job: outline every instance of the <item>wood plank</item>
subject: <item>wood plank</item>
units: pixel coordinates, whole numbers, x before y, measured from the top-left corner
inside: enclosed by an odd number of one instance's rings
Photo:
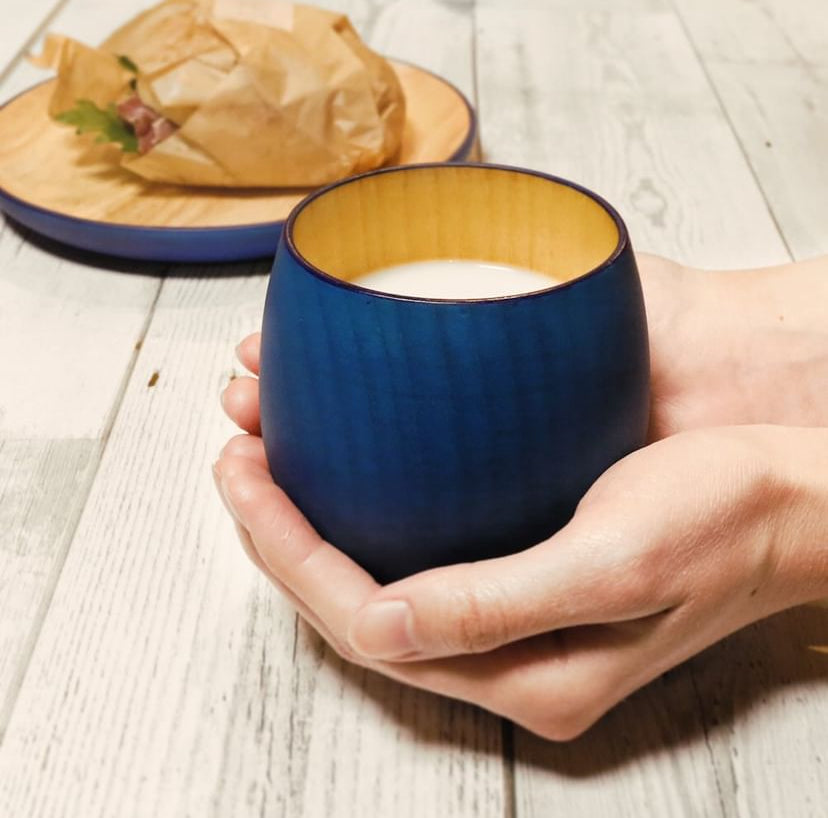
[[[792,610],[735,634],[637,693],[574,743],[556,746],[524,734],[518,738],[519,754],[517,815],[697,816],[716,815],[772,818],[781,815],[822,816],[828,797],[828,779],[824,773],[827,744],[823,720],[814,716],[826,709],[825,681],[828,670],[828,658],[810,648],[823,642],[828,628],[828,611],[808,607]],[[686,758],[693,745],[706,750],[713,775],[704,775],[702,764],[686,765]],[[701,722],[694,711],[697,707],[704,712]]]
[[[0,376],[5,382],[26,384],[20,394],[0,396],[0,432],[15,437],[99,436],[121,383],[120,374],[128,364],[158,287],[157,274],[162,266],[123,262],[107,263],[110,269],[97,269],[105,262],[83,254],[53,255],[54,245],[43,244],[44,252],[6,222],[0,234],[0,297],[3,303],[16,305],[0,325]],[[430,69],[440,71],[467,93],[472,91],[469,17],[459,9],[435,3],[392,3],[387,6],[327,2],[328,7],[348,10],[353,4],[355,23],[377,29],[375,47],[406,59],[415,55],[418,40],[430,41],[419,62]],[[95,43],[139,9],[153,4],[153,0],[141,0],[136,4],[114,4],[105,0],[75,0],[56,16],[50,28]],[[24,62],[0,86],[0,98],[10,96],[42,79],[45,74]],[[19,347],[32,351],[25,358],[16,353]],[[64,409],[58,416],[52,408],[59,403]],[[114,372],[114,379],[100,375]],[[129,275],[113,275],[113,269]]]
[[[822,217],[828,205],[828,170],[822,158],[828,138],[828,21],[818,3],[764,1],[756,3],[690,3],[678,0],[676,4],[780,228],[795,258],[828,252],[828,227]],[[802,609],[788,613],[727,640],[692,662],[691,669],[699,687],[711,756],[726,781],[727,812],[734,815],[771,816],[782,814],[820,815],[828,796],[823,768],[828,739],[812,715],[827,708],[824,685],[827,668],[823,657],[807,648],[825,641],[828,619],[824,610]]]
[[[117,398],[160,285],[161,265],[113,261],[63,248],[53,243],[38,240],[5,218],[0,225],[0,381],[18,388],[0,393],[0,435],[15,438],[100,438]],[[78,0],[62,8],[50,27],[73,34],[87,33],[90,40],[100,39],[115,23],[111,3],[94,0]],[[43,78],[44,73],[23,62],[0,85],[0,100]],[[117,22],[132,13],[121,6]]]
[[[719,2],[715,0],[676,0],[677,6],[763,190],[775,218],[797,259],[828,252],[828,226],[824,217],[828,206],[828,163],[825,159],[825,147],[828,142],[828,20],[824,4],[807,0],[759,0],[755,3]]]
[[[715,267],[770,264],[789,257],[760,190],[676,15],[666,3],[632,3],[620,13],[604,0],[590,0],[574,12],[570,3],[522,1],[506,8],[492,0],[479,0],[477,11],[477,65],[482,136],[489,160],[527,165],[575,179],[600,192],[620,208],[638,249],[663,253],[692,264]],[[770,736],[784,735],[785,753],[801,743],[807,768],[798,774],[792,761],[785,814],[810,814],[824,793],[815,782],[813,755],[821,744],[792,702],[804,686],[788,689],[783,678],[814,679],[814,657],[787,657],[770,676],[776,680],[775,705],[734,714],[737,725],[716,726],[714,709],[722,704],[715,687],[743,670],[732,665],[733,644],[741,645],[742,663],[757,663],[780,636],[757,627],[677,669],[630,698],[577,742],[557,747],[516,729],[514,739],[517,816],[778,815],[783,799],[762,803],[764,788],[756,782],[756,768],[781,762]],[[750,756],[749,745],[764,727],[770,737],[758,743],[754,769],[732,763],[731,756]],[[808,713],[825,704],[813,680],[806,696]],[[739,741],[722,742],[718,730],[741,730]],[[786,638],[796,639],[798,625],[791,618]],[[762,688],[758,681],[751,694],[758,697]]]
[[[828,206],[828,170],[822,158],[828,138],[828,61],[825,50],[814,46],[828,43],[828,21],[818,4],[796,0],[782,4],[766,0],[754,4],[736,3],[717,4],[715,19],[711,2],[690,3],[678,0],[677,6],[794,257],[828,252],[828,226],[822,216]],[[750,816],[774,816],[780,814],[820,815],[828,798],[823,759],[828,751],[828,739],[813,714],[827,709],[824,681],[828,667],[823,656],[807,649],[810,644],[824,643],[828,620],[825,610],[803,609],[788,613],[727,640],[693,662],[692,669],[699,685],[711,756],[730,780],[728,814]]]
[[[57,6],[57,13],[50,17],[47,24],[34,40],[27,47],[26,52],[39,52],[43,37],[46,33],[53,32],[76,38],[88,44],[97,44],[119,25],[145,8],[156,4],[159,0],[137,0],[129,4],[104,0],[62,0]],[[22,58],[14,64],[13,69],[5,76],[0,75],[0,99],[7,99],[49,76],[48,72],[34,67]]]
[[[25,3],[16,5],[13,14],[9,11],[4,15],[3,24],[0,28],[0,81],[25,51],[28,45],[64,4],[66,0],[29,0]]]
[[[683,0],[668,0],[680,13],[704,62],[710,57],[720,61],[741,64],[752,63],[761,65],[798,64],[806,71],[828,65],[828,23],[825,19],[824,4],[817,0],[753,0],[747,3],[733,0],[716,7],[708,0],[702,0],[697,4],[691,4]],[[715,8],[717,17],[711,20],[710,11]]]
[[[366,34],[375,50],[424,67],[447,79],[459,88],[471,101],[474,97],[473,28],[471,24],[472,0],[461,0],[455,3],[426,0],[401,2],[397,1],[382,5]]]
[[[599,192],[618,208],[629,227],[635,248],[672,256],[686,263],[711,267],[746,266],[784,262],[789,257],[738,145],[674,12],[655,8],[652,0],[627,5],[624,11],[612,10],[604,0],[590,0],[584,12],[561,4],[523,1],[505,7],[494,0],[480,0],[477,12],[477,63],[482,140],[489,160],[538,168],[577,181]]]
[[[100,373],[121,373],[130,360],[158,286],[154,273],[160,272],[161,266],[126,262],[109,264],[120,272],[141,274],[120,275],[94,267],[105,262],[80,254],[53,256],[54,246],[42,245],[48,252],[42,252],[6,222],[0,234],[0,297],[3,303],[16,305],[0,325],[0,376],[5,382],[27,384],[22,394],[0,396],[0,432],[16,437],[31,437],[35,435],[97,437],[120,386],[119,374],[108,389]],[[418,40],[431,42],[418,61],[430,69],[440,71],[467,93],[472,91],[469,14],[434,2],[379,5],[327,2],[328,7],[348,10],[353,6],[355,23],[376,29],[375,48],[405,58],[416,57]],[[136,4],[114,4],[105,0],[75,0],[57,15],[50,28],[94,43],[141,8],[152,4],[152,0],[141,0]],[[11,96],[43,78],[44,73],[23,63],[0,86],[0,98]],[[32,351],[25,359],[15,351],[21,347]],[[58,402],[64,409],[58,416],[52,409]]]
[[[814,607],[797,608],[753,626],[720,643],[691,661],[690,668],[704,714],[707,747],[719,773],[726,814],[746,818],[774,818],[785,815],[819,818],[824,815],[828,797],[828,777],[825,770],[828,747],[824,715],[828,710],[828,656],[811,648],[828,642],[828,609]]]
[[[67,548],[89,489],[99,453],[100,442],[92,440],[49,441],[35,440],[0,440],[0,559],[0,743],[41,622],[45,612]]]
[[[69,252],[50,243],[35,241],[30,234],[5,220],[0,221],[0,382],[9,386],[0,393],[0,435],[7,438],[46,439],[68,438],[95,439],[102,436],[117,401],[160,283],[158,265],[108,261],[86,254]]]
[[[209,465],[231,428],[217,408],[218,393],[231,375],[233,343],[259,321],[265,282],[262,276],[204,279],[183,275],[167,280],[54,597],[0,752],[0,814],[146,816],[279,814],[284,815],[501,815],[504,807],[499,721],[469,707],[411,690],[353,669],[345,669],[307,632],[294,633],[294,617],[245,560],[210,483]]]
[[[473,93],[471,45],[472,31],[471,21],[472,1],[444,2],[432,0],[321,0],[313,5],[348,14],[353,24],[371,46],[381,53],[413,62],[448,78],[470,97]],[[156,4],[157,0],[138,0],[130,4],[105,0],[73,0],[49,23],[48,30],[74,37],[91,44],[97,43],[115,28],[142,9]],[[0,100],[25,90],[48,75],[22,60],[11,75],[0,81]],[[37,51],[40,44],[34,43],[30,50]]]
[[[243,559],[226,516],[212,493],[208,465],[231,430],[217,408],[217,393],[230,376],[232,346],[259,321],[265,284],[260,266],[244,278],[207,278],[207,270],[183,271],[166,282],[101,466],[0,751],[0,813],[39,815],[260,815],[502,815],[506,806],[499,720],[472,708],[408,689],[353,668],[345,668],[306,630],[296,627],[294,615]],[[440,4],[425,5],[419,17],[414,3],[391,3],[375,36],[389,54],[403,52],[432,29]],[[457,47],[460,22],[469,41],[470,21],[448,6],[443,42]],[[469,61],[439,56],[435,49],[430,67],[461,66],[453,80],[469,89]],[[360,4],[365,17],[374,22],[375,6]]]
[[[549,818],[560,816],[630,816],[685,816],[695,818],[730,815],[720,800],[720,769],[711,761],[705,739],[706,724],[699,718],[699,705],[692,676],[685,666],[665,675],[614,709],[586,734],[573,742],[553,745],[519,729],[515,732],[516,815]]]
[[[224,773],[217,783],[215,816],[272,814],[278,808],[285,816],[503,816],[504,800],[499,721],[480,711],[407,688],[340,662],[306,626],[300,624],[295,638],[295,659],[291,665],[286,652],[263,651],[263,645],[292,644],[286,632],[280,637],[273,631],[294,622],[285,605],[280,605],[271,587],[260,584],[260,593],[251,608],[256,611],[256,629],[240,666],[237,701],[226,732]],[[262,684],[262,674],[268,675],[268,684]]]
[[[4,531],[0,552],[0,727],[2,735],[65,557],[66,551],[95,473],[103,444],[160,285],[161,266],[107,260],[69,250],[36,238],[4,219],[0,223],[0,383],[5,384],[0,394],[0,472],[3,486],[0,490],[0,530]],[[0,84],[0,99],[29,81],[31,67],[21,63]],[[65,7],[54,23],[83,27],[85,18],[93,29],[96,22],[78,5]],[[7,44],[15,28],[43,3],[33,2],[18,10],[10,26],[0,33],[0,42]]]
[[[161,266],[102,260],[92,255],[74,252],[40,240],[4,219],[0,223],[0,384],[0,438],[4,439],[0,460],[5,486],[0,513],[4,534],[0,551],[0,583],[5,589],[0,602],[0,735],[12,708],[73,531],[89,489],[113,412],[117,406],[160,283]],[[21,64],[0,85],[0,97],[5,96],[32,68]],[[84,17],[68,6],[55,21],[75,19],[80,25]],[[2,38],[11,37],[11,30],[4,28]]]

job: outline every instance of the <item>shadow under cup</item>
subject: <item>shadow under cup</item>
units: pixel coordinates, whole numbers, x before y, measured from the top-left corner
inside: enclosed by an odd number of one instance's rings
[[[520,550],[544,539],[569,521],[581,496],[608,466],[644,443],[648,421],[649,373],[647,328],[640,283],[626,229],[617,213],[597,196],[569,182],[527,170],[481,165],[420,165],[378,171],[337,183],[309,197],[294,210],[284,230],[270,280],[263,323],[260,391],[262,431],[270,467],[275,479],[325,538],[350,555],[382,583],[437,565],[483,559]],[[530,294],[478,300],[443,300],[387,295],[348,283],[360,275],[384,267],[433,258],[474,259],[529,268],[564,282]]]

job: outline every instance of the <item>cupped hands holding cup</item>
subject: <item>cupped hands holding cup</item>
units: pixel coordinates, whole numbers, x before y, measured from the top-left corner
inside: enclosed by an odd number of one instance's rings
[[[525,251],[525,241],[494,244],[457,220],[449,234],[436,222],[427,230],[438,244],[459,231],[473,246],[460,247],[460,256],[521,265],[572,283],[513,299],[467,302],[453,314],[434,301],[373,296],[347,280],[405,256],[388,232],[345,231],[335,198],[320,196],[303,245],[301,213],[288,225],[293,260],[315,253],[307,271],[275,265],[268,302],[287,307],[308,286],[327,324],[282,311],[280,330],[265,318],[263,397],[259,401],[260,335],[243,340],[237,355],[254,377],[235,379],[222,397],[226,412],[246,433],[229,441],[213,471],[249,555],[341,656],[403,682],[478,704],[550,739],[572,739],[633,690],[724,636],[776,611],[828,595],[828,259],[764,270],[720,273],[700,272],[652,256],[638,256],[649,330],[650,370],[649,414],[644,391],[632,256],[611,270],[629,247],[623,225],[606,203],[575,186],[550,180],[566,190],[533,189],[510,207],[519,216],[545,208],[592,222],[570,249]],[[370,203],[382,211],[383,190],[346,201],[357,225],[371,222]],[[464,194],[490,208],[488,232],[504,234],[497,196],[485,188]],[[419,389],[406,393],[406,379],[389,364],[397,343],[420,376]],[[536,355],[519,334],[538,339],[545,329],[556,342]],[[579,282],[597,282],[614,280],[602,295],[578,295]],[[390,462],[395,436],[410,461],[405,469]],[[406,185],[386,192],[401,202],[424,194]],[[597,259],[573,246],[601,234]],[[425,562],[405,561],[421,535]],[[428,183],[434,213],[444,209],[432,178]],[[451,517],[460,508],[477,537],[463,539],[464,520]],[[384,527],[383,505],[406,525]],[[497,529],[475,554],[474,542],[487,527]],[[465,426],[487,433],[492,441],[453,431]],[[428,454],[430,430],[446,464]],[[473,487],[451,495],[451,481],[464,479]],[[315,352],[307,347],[319,331],[329,336]],[[400,534],[383,552],[385,530]],[[385,432],[376,426],[395,413],[398,417]],[[470,310],[489,309],[491,325]],[[511,359],[496,350],[499,332]],[[324,540],[293,501],[325,532]],[[371,451],[381,463],[358,462]],[[579,473],[578,445],[588,465]],[[336,414],[335,435],[324,425]],[[560,196],[576,197],[557,210]]]

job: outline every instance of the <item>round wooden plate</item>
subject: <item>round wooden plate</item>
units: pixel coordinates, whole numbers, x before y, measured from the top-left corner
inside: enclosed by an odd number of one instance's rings
[[[116,165],[118,148],[78,137],[71,128],[52,122],[47,112],[53,81],[45,82],[19,95],[0,108],[0,208],[18,222],[47,237],[82,249],[139,259],[194,262],[239,260],[274,255],[283,221],[310,189],[234,189],[196,188],[150,183]],[[450,83],[422,68],[393,61],[407,99],[407,120],[398,164],[467,160],[475,145],[476,127],[474,112],[465,97]]]

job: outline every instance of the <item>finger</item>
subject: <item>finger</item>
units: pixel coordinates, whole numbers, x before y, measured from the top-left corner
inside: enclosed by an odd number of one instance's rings
[[[509,718],[548,738],[565,739],[578,734],[621,698],[679,660],[663,649],[644,651],[640,647],[656,622],[673,617],[672,612],[641,621],[560,631],[509,644],[491,652],[415,662],[377,662],[362,659],[361,663],[401,682],[477,704]],[[308,620],[345,659],[353,659],[343,644],[343,628],[365,600],[377,592],[376,583],[346,557],[321,540],[298,511],[273,484],[265,470],[248,457],[227,454],[222,460],[223,473],[222,488],[232,498],[231,507],[243,507],[242,519],[268,572],[294,596]],[[254,519],[256,511],[269,507],[271,512]],[[669,637],[667,645],[681,645],[679,638]]]
[[[320,538],[308,522],[280,488],[274,484],[269,472],[260,464],[248,458],[228,454],[221,457],[221,488],[238,520],[249,532],[252,543],[267,569],[306,605],[332,633],[338,642],[346,644],[347,625],[352,616],[379,587],[372,577],[344,554]]]
[[[640,545],[618,526],[609,527],[585,514],[586,519],[575,521],[545,543],[507,557],[430,570],[382,588],[353,619],[348,638],[355,652],[371,659],[418,659],[489,651],[507,643],[565,627],[637,619],[675,605],[670,584],[655,581],[651,561],[639,560]]]
[[[676,633],[682,626],[674,611],[630,623],[602,626],[589,626],[540,635],[484,654],[473,654],[419,662],[379,663],[380,671],[403,683],[466,701],[509,719],[550,740],[568,740],[578,736],[608,710],[632,692],[709,644],[713,639],[689,644]]]
[[[230,439],[221,451],[219,465],[223,457],[230,456],[247,458],[262,468],[268,468],[264,445],[261,437],[248,434],[239,434]]]
[[[257,379],[245,376],[234,379],[227,387],[221,395],[221,405],[228,417],[241,428],[250,434],[261,435],[259,404],[259,383]]]
[[[266,574],[269,573],[266,567],[250,541],[249,535],[239,522],[235,515],[234,511],[227,502],[221,487],[221,462],[219,461],[212,466],[213,478],[221,501],[230,515],[233,521],[243,547],[248,557],[254,565]]]
[[[706,615],[687,602],[662,613],[634,621],[579,627],[542,635],[507,645],[492,652],[418,662],[381,663],[388,673],[403,682],[471,702],[511,720],[544,737],[555,740],[567,740],[578,736],[613,706],[639,688],[751,621],[749,616],[737,619]]]
[[[234,515],[233,509],[227,503],[221,489],[221,466],[220,462],[213,465],[213,475],[221,500],[231,515],[239,539],[246,554],[251,561],[284,596],[289,600],[296,610],[340,655],[353,661],[354,657],[348,646],[339,641],[313,612],[288,588],[272,573],[261,558],[253,544],[248,531]],[[231,452],[237,456],[247,457],[255,462],[263,460],[263,450],[261,446],[249,445],[258,439],[247,436],[237,436],[225,446],[224,452]]]
[[[260,355],[261,333],[257,332],[248,336],[242,340],[236,349],[237,356],[241,363],[254,375],[258,375],[260,367]]]
[[[276,577],[270,571],[261,559],[252,543],[249,533],[238,521],[234,521],[237,533],[245,551],[254,563],[274,587],[278,589],[280,593],[288,599],[299,615],[315,629],[319,635],[329,643],[337,653],[350,659],[351,655],[347,646],[342,645],[318,617],[286,586]]]

